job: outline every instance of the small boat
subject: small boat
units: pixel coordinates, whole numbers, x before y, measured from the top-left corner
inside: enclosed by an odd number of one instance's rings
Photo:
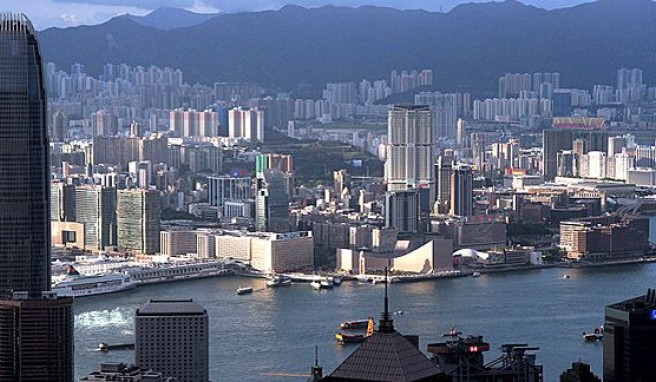
[[[110,344],[103,342],[101,342],[98,346],[98,350],[103,352],[107,352],[111,350],[119,350],[130,349],[134,349],[135,345],[134,343],[126,343]]]
[[[333,284],[336,286],[340,286],[342,282],[343,281],[341,276],[334,276],[333,279]]]
[[[253,292],[253,288],[251,287],[240,287],[236,290],[236,294],[239,295],[251,294]]]
[[[362,334],[346,334],[339,332],[341,333],[336,333],[335,336],[337,342],[342,344],[355,343],[359,343],[364,341],[367,337],[366,335]]]
[[[365,320],[361,320],[349,321],[343,322],[339,325],[341,329],[363,329],[367,327],[369,320],[367,319]]]
[[[317,280],[315,280],[311,282],[310,285],[313,289],[318,290],[322,289],[321,284],[321,282]]]
[[[566,274],[564,276],[563,274],[563,279],[569,279],[572,277],[570,275]]]
[[[366,332],[362,334],[346,334],[342,332],[335,333],[335,338],[337,342],[341,344],[358,343],[365,341],[367,337],[369,337],[373,335],[375,328],[375,321],[371,318],[366,321]],[[359,323],[361,321],[354,321]]]
[[[287,277],[283,277],[281,283],[282,286],[290,286],[292,283],[292,279]]]
[[[603,338],[603,327],[599,328],[595,328],[593,333],[589,333],[583,332],[582,336],[584,341],[589,342],[594,342],[601,341]]]
[[[277,287],[281,285],[282,285],[282,278],[279,276],[272,276],[268,278],[266,282],[267,287]]]
[[[320,280],[320,285],[321,289],[332,289],[334,286],[333,282],[328,280],[322,280],[321,282]]]
[[[477,272],[474,272],[472,273],[472,277],[480,277],[481,275],[481,273],[476,271]]]

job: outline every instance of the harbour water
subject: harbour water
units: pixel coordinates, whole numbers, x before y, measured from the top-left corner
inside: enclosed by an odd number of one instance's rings
[[[267,289],[264,280],[235,277],[224,277],[167,284],[150,285],[115,294],[76,299],[76,373],[78,377],[96,369],[100,362],[113,361],[132,362],[134,351],[126,350],[103,353],[95,350],[99,342],[129,342],[133,335],[133,315],[136,309],[150,298],[193,298],[206,308],[210,316],[210,373],[213,381],[284,381],[303,380],[274,375],[278,373],[306,374],[313,361],[315,344],[319,349],[319,360],[328,374],[358,345],[342,346],[335,344],[334,337],[339,322],[380,315],[384,286],[346,282],[332,290],[317,292],[304,283],[285,288]],[[396,329],[403,333],[420,335],[422,351],[429,342],[435,342],[454,325],[465,334],[482,334],[493,347],[485,356],[488,362],[499,356],[499,346],[504,343],[524,343],[540,347],[537,360],[545,365],[545,381],[555,381],[563,370],[579,359],[591,364],[597,374],[601,374],[602,344],[584,343],[581,337],[583,331],[589,332],[603,323],[604,305],[645,293],[648,287],[656,287],[656,263],[570,270],[554,269],[488,274],[475,278],[446,279],[410,284],[390,284],[390,306],[393,311],[403,311],[402,315],[394,316]],[[237,296],[235,290],[241,286],[253,286],[254,294]]]

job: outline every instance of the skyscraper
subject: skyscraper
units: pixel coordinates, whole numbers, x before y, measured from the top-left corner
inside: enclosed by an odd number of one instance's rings
[[[266,232],[288,232],[290,229],[289,216],[289,180],[287,174],[279,170],[262,169],[261,174],[258,170],[258,177],[256,183],[256,230]]]
[[[453,168],[451,179],[451,193],[450,214],[456,216],[469,216],[473,215],[473,176],[471,167],[467,165],[458,165]]]
[[[434,200],[435,190],[433,164],[433,130],[432,113],[428,106],[414,105],[416,106],[396,106],[388,113],[388,133],[387,158],[385,164],[385,180],[389,191],[399,191],[424,188],[429,190],[429,201]]]
[[[58,298],[50,292],[50,171],[48,163],[48,142],[46,120],[46,103],[41,58],[34,28],[25,15],[3,14],[0,19],[0,123],[0,215],[0,381],[14,382],[73,381],[73,319],[72,298]]]
[[[48,164],[48,143],[45,112],[46,102],[41,67],[41,59],[35,33],[29,20],[25,16],[3,14],[0,26],[0,93],[0,194],[0,290],[29,291],[30,296],[36,297],[50,288],[50,219],[49,206],[50,170]]]
[[[557,170],[558,166],[557,161],[557,156],[559,151],[568,150],[572,150],[572,144],[573,140],[572,131],[568,129],[561,129],[559,130],[553,129],[551,130],[544,130],[543,135],[543,173],[545,181],[550,181],[554,179],[557,174]]]
[[[116,245],[116,189],[111,187],[96,186],[82,186],[76,187],[75,194],[75,220],[80,223],[84,224],[85,245],[90,249],[96,249],[103,250],[107,246]]]
[[[159,192],[153,190],[134,189],[130,190],[119,190],[117,193],[117,235],[119,248],[129,250],[137,251],[146,254],[153,254],[159,251],[160,223],[160,209]]]
[[[52,135],[51,140],[54,142],[59,142],[67,140],[68,130],[68,125],[69,121],[65,113],[61,110],[57,110],[53,115],[52,127]]]
[[[435,165],[437,193],[436,194],[436,201],[438,204],[438,213],[448,213],[451,200],[451,179],[453,163],[453,160],[440,155]]]
[[[603,345],[603,381],[608,382],[623,382],[656,381],[656,369],[653,364],[656,351],[654,345],[656,341],[656,290],[649,289],[646,295],[637,297],[610,305],[605,308],[605,315]]]

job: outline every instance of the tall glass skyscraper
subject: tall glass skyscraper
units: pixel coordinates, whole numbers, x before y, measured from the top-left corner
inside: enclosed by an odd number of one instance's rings
[[[27,291],[31,297],[41,296],[41,292],[50,290],[50,255],[49,186],[48,143],[45,114],[46,102],[40,52],[32,24],[24,15],[2,14],[0,21],[0,254],[0,291]]]
[[[73,382],[73,302],[71,297],[60,298],[50,291],[50,184],[48,156],[48,141],[45,116],[46,102],[40,55],[34,29],[25,15],[1,14],[0,19],[0,382]]]

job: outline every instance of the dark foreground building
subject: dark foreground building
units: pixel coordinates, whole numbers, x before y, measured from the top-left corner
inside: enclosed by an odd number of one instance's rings
[[[656,381],[656,368],[653,363],[656,358],[656,290],[649,289],[646,295],[637,297],[610,305],[605,308],[603,363],[604,372],[603,377],[604,382],[633,382]]]
[[[1,14],[0,19],[0,382],[73,382],[73,311],[71,298],[58,298],[50,292],[50,171],[48,161],[48,142],[45,113],[46,104],[41,57],[34,27],[24,14]]]

